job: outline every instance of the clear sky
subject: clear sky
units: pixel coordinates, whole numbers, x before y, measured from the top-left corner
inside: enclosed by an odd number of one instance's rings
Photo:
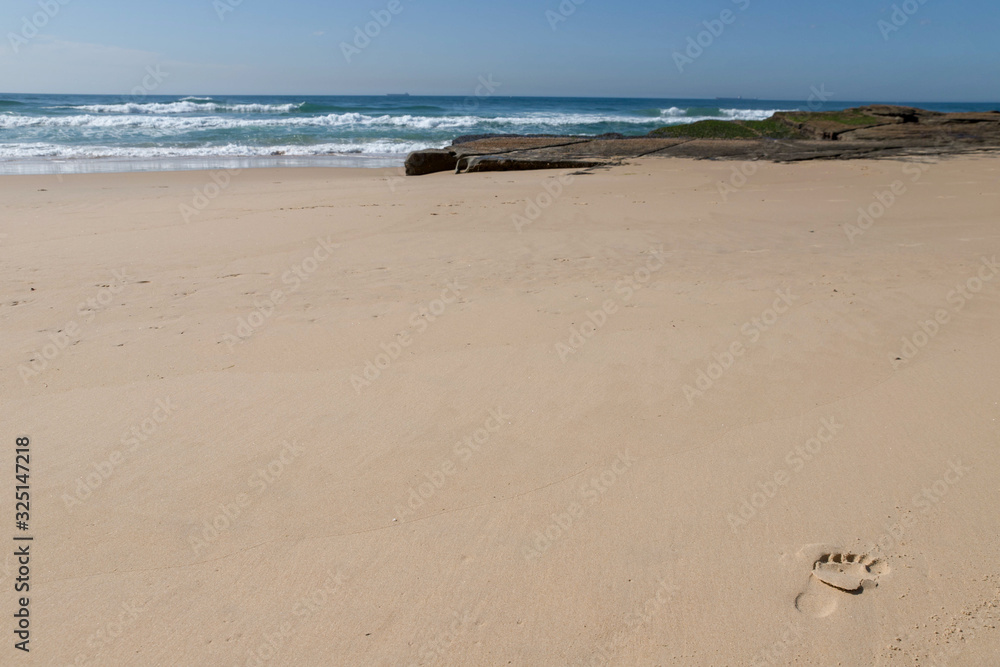
[[[481,76],[500,82],[496,95],[655,97],[668,98],[732,96],[803,100],[813,87],[823,87],[839,100],[906,101],[999,101],[1000,97],[1000,4],[994,0],[835,0],[562,0],[529,0],[1,0],[0,13],[0,92],[126,94],[142,83],[149,66],[167,75],[155,84],[157,94],[378,94],[391,93],[472,95]],[[346,58],[341,44],[355,42],[355,29],[373,21],[372,11],[391,18],[367,46]],[[685,54],[690,42],[727,11],[731,12],[700,37],[705,47]],[[678,65],[676,54],[697,56]]]

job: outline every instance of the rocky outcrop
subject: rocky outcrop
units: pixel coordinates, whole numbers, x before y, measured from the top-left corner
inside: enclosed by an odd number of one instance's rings
[[[871,105],[842,111],[816,112],[789,112],[775,114],[757,138],[733,139],[606,135],[599,137],[536,135],[479,135],[462,137],[446,149],[414,152],[406,160],[406,174],[415,175],[454,170],[458,173],[544,169],[587,169],[619,163],[623,160],[648,156],[735,160],[766,160],[782,162],[822,159],[849,159],[909,155],[944,155],[986,150],[1000,150],[1000,112],[978,113],[944,113],[891,105]],[[795,127],[800,132],[768,135],[783,126]]]
[[[916,145],[935,141],[945,143],[952,139],[971,139],[995,146],[1000,145],[1000,113],[944,113],[909,107],[889,105],[871,105],[841,111],[823,112],[783,112],[773,115],[774,119],[791,126],[813,138],[826,141],[858,140],[867,141],[904,141]]]
[[[511,157],[486,155],[484,156],[464,157],[459,160],[456,173],[470,173],[496,171],[515,171],[549,169],[584,169],[599,166],[606,163],[599,161],[591,161],[575,159],[565,159],[538,157]]]
[[[939,112],[935,112],[912,107],[897,106],[891,105],[868,105],[870,106],[859,107],[855,109],[858,113],[871,116],[891,122],[896,123],[915,123],[930,117],[945,115]]]
[[[454,171],[458,160],[458,155],[454,150],[444,149],[429,149],[410,153],[405,163],[405,173],[409,176],[423,175],[445,171]]]

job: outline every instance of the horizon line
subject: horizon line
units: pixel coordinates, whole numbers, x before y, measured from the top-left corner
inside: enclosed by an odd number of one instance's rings
[[[607,100],[686,100],[739,102],[808,102],[807,98],[798,99],[794,98],[713,97],[649,97],[582,95],[490,95],[486,99],[584,99]],[[402,95],[410,97],[434,97],[462,99],[476,96],[409,93],[340,93],[334,94],[312,93],[175,93],[173,94],[150,94],[142,98],[194,96],[247,97],[390,97]],[[839,102],[827,100],[831,103],[860,102],[866,104],[884,104],[888,105],[915,104],[975,104],[1000,105],[1000,100],[979,101],[975,100],[876,100],[861,98],[854,99],[844,98]],[[126,93],[49,93],[0,91],[0,95],[86,96],[123,97],[136,97]]]

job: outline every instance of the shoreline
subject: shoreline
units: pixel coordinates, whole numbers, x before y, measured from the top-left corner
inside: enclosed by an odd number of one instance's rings
[[[340,172],[388,170],[402,178],[405,171],[405,158],[401,158],[365,159],[287,158],[237,158],[193,160],[182,158],[164,168],[163,160],[110,160],[88,158],[66,165],[55,163],[55,168],[48,169],[43,165],[33,164],[27,169],[15,169],[0,162],[0,180],[15,177],[55,177],[61,179],[77,176],[190,173],[209,173],[219,171],[272,171],[276,172],[317,170]],[[949,151],[897,152],[881,154],[860,153],[856,155],[818,156],[816,160],[900,162],[962,158],[987,158],[1000,156],[999,148],[970,147],[962,151]],[[759,161],[759,157],[738,155],[711,157],[695,154],[646,154],[595,165],[584,161],[559,163],[567,166],[548,167],[552,171],[582,169],[589,173],[593,168],[604,169],[618,166],[639,165],[642,161],[689,162],[695,164],[706,161]],[[774,161],[774,164],[796,164],[791,161]],[[130,168],[122,168],[123,161]]]
[[[865,158],[907,154],[928,156],[1000,147],[1000,111],[942,112],[918,108],[887,105],[871,105],[834,111],[776,111],[767,119],[707,119],[676,122],[675,109],[659,110],[664,124],[644,135],[629,132],[497,133],[452,134],[448,139],[380,150],[411,151],[407,153],[353,152],[349,148],[328,146],[321,154],[297,155],[296,150],[269,149],[271,154],[146,157],[56,157],[15,157],[0,159],[0,175],[153,172],[304,167],[380,168],[406,165],[408,175],[419,175],[441,171],[509,171],[526,169],[593,168],[647,156],[690,157],[706,159],[791,161]],[[177,117],[143,117],[143,122],[160,123],[190,122]],[[266,122],[249,118],[246,123]],[[123,121],[111,115],[106,120]],[[189,121],[210,122],[209,118]]]
[[[0,176],[99,174],[260,169],[323,168],[373,169],[403,167],[406,155],[332,155],[326,156],[223,156],[160,158],[64,158],[48,159],[40,158],[0,160]]]
[[[14,170],[0,162],[0,181],[15,178],[41,178],[54,177],[60,180],[81,176],[124,176],[148,174],[210,174],[216,172],[230,172],[234,174],[245,172],[275,173],[298,172],[360,173],[385,171],[393,175],[393,180],[412,180],[405,173],[405,158],[370,159],[284,158],[228,158],[217,160],[210,158],[195,160],[179,158],[164,167],[163,160],[85,158],[67,165],[56,163],[55,169],[45,169],[43,165],[32,164],[30,169]],[[549,175],[535,174],[534,178],[543,179],[560,172],[593,173],[594,168],[600,170],[626,166],[641,167],[644,161],[700,164],[704,162],[759,162],[761,157],[740,155],[707,156],[694,153],[672,155],[664,152],[621,158],[599,164],[572,160],[558,163],[545,169],[530,169],[496,170],[508,173],[520,171],[547,171]],[[774,160],[772,164],[788,166],[816,161],[831,161],[887,163],[967,158],[971,159],[1000,157],[1000,148],[970,147],[960,151],[887,152],[883,154],[860,153],[856,155],[819,156],[813,160],[786,161]],[[725,144],[727,140],[713,140]]]

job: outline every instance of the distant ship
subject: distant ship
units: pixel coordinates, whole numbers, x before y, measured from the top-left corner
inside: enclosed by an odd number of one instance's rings
[[[759,98],[749,98],[737,97],[733,98],[725,97],[716,97],[715,100],[722,102],[754,102],[759,101]]]
[[[391,98],[403,98],[410,97],[410,93],[403,93],[401,94],[387,94],[386,97]]]

